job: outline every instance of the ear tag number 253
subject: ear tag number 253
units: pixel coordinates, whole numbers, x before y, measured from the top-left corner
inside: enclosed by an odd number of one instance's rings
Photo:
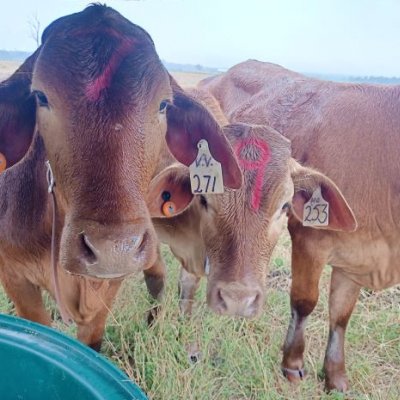
[[[303,215],[303,226],[312,226],[316,227],[321,226],[329,226],[329,204],[322,196],[320,187],[318,187],[313,193],[309,201],[304,204]]]
[[[189,168],[192,193],[195,194],[220,194],[224,192],[223,180],[221,163],[220,163],[213,158],[210,152],[207,140],[202,139],[197,143],[198,153],[196,158]]]

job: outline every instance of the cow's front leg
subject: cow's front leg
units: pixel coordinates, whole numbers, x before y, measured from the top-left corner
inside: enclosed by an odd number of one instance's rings
[[[166,277],[166,271],[165,264],[162,258],[160,248],[158,248],[158,256],[156,262],[148,269],[144,271],[144,275],[147,288],[151,296],[158,301],[162,300],[164,292],[165,283]],[[161,305],[157,304],[150,309],[147,316],[147,320],[149,327],[153,324],[160,310],[160,306]]]
[[[0,277],[4,288],[7,294],[15,306],[17,315],[21,317],[41,324],[51,326],[51,318],[49,314],[45,309],[42,297],[42,291],[40,287],[30,282],[26,277],[15,274],[11,271],[0,268]]]
[[[189,272],[183,267],[181,267],[180,277],[179,284],[179,298],[180,296],[179,305],[182,314],[187,315],[191,315],[194,298],[196,292],[199,286],[200,280],[201,278]]]
[[[95,281],[85,278],[81,278],[73,277],[78,280],[76,288],[80,290],[73,290],[69,293],[76,293],[79,297],[75,299],[75,304],[78,299],[77,309],[70,307],[72,317],[77,325],[77,339],[86,344],[95,350],[100,351],[107,318],[108,315],[111,310],[112,305],[123,280],[113,280]],[[70,301],[74,299],[70,297]]]
[[[283,348],[283,352],[282,371],[289,381],[295,382],[300,380],[305,376],[304,367],[304,350],[305,346],[304,333],[307,318],[316,306],[319,296],[319,290],[318,286],[323,267],[325,263],[325,259],[318,259],[305,252],[303,247],[296,247],[296,241],[293,241],[292,260],[292,284],[290,296],[291,298],[291,318]]]
[[[157,300],[161,300],[163,295],[165,283],[166,275],[166,271],[165,264],[162,258],[160,248],[158,248],[158,256],[156,262],[148,269],[144,271],[145,282],[149,292],[153,298]]]
[[[104,333],[106,321],[108,313],[108,309],[105,308],[95,314],[90,320],[82,319],[77,320],[77,336],[78,340],[87,345],[97,352],[100,352]]]
[[[328,343],[324,361],[325,385],[327,390],[331,390],[335,389],[342,392],[348,389],[348,381],[345,370],[345,362],[344,345],[345,333],[348,322],[358,298],[361,286],[344,276],[340,269],[333,267],[331,282],[329,302],[330,326]]]

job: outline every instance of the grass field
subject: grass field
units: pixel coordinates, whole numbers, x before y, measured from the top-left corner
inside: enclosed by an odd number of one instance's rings
[[[142,276],[127,279],[116,301],[108,322],[102,352],[141,386],[151,399],[202,399],[206,400],[273,399],[400,399],[400,288],[396,287],[379,293],[363,290],[348,327],[346,346],[348,374],[352,389],[345,397],[339,394],[324,395],[321,370],[328,331],[327,293],[329,285],[329,266],[321,281],[321,294],[319,304],[309,320],[307,332],[306,364],[308,379],[296,386],[287,383],[280,373],[281,349],[289,319],[290,255],[290,241],[286,233],[280,240],[271,260],[267,298],[263,315],[259,320],[251,321],[216,316],[207,310],[205,303],[205,282],[202,283],[191,319],[181,317],[178,308],[177,283],[178,265],[167,249],[163,250],[168,266],[168,280],[163,306],[155,324],[149,329],[145,316],[154,304],[147,293]],[[14,308],[0,289],[0,312],[13,314]],[[176,74],[176,78],[185,85],[190,85],[203,76],[195,75]],[[74,328],[65,328],[58,320],[54,326],[73,335]],[[54,308],[54,302],[48,301],[48,306]],[[193,362],[190,357],[196,355],[197,361]]]

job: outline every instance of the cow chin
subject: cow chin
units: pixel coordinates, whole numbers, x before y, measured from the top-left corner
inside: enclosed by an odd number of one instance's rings
[[[245,279],[238,281],[227,281],[224,279],[213,279],[209,276],[207,292],[207,303],[211,310],[220,315],[224,315],[236,317],[255,318],[259,316],[263,307],[265,295],[265,289],[260,282],[254,279]]]
[[[116,279],[140,272],[152,266],[157,258],[156,236],[152,225],[146,221],[133,223],[125,223],[113,225],[105,225],[89,220],[80,220],[65,224],[61,239],[60,256],[60,264],[66,271],[72,274],[101,279]]]

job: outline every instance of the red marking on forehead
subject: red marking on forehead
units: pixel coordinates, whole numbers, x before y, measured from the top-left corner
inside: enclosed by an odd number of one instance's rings
[[[105,33],[114,38],[122,39],[123,35],[119,32],[114,29],[109,27],[105,28],[101,27],[101,28],[97,27],[91,28],[77,28],[72,30],[71,33],[74,36],[82,36],[92,34],[103,34]]]
[[[113,76],[123,60],[129,53],[132,49],[134,45],[134,40],[130,38],[122,38],[121,43],[112,55],[108,63],[101,74],[88,84],[86,88],[86,96],[90,101],[94,101],[98,100],[101,94],[102,90],[110,87]]]
[[[234,147],[235,152],[238,158],[239,163],[244,170],[256,170],[256,177],[251,196],[251,205],[254,210],[258,211],[260,206],[262,195],[262,191],[263,181],[265,174],[265,168],[268,163],[270,159],[270,150],[268,144],[262,140],[258,138],[247,138],[243,140],[238,142]],[[242,150],[248,146],[252,146],[259,151],[259,155],[257,160],[249,160],[242,157]]]
[[[120,32],[110,27],[94,27],[90,28],[79,28],[75,29],[70,33],[74,36],[81,36],[93,34],[98,35],[107,35],[114,39],[119,39],[120,43],[118,47],[112,55],[108,63],[101,74],[89,83],[86,88],[86,96],[91,101],[95,101],[99,99],[102,90],[109,87],[111,84],[112,78],[122,61],[129,53],[132,49],[135,43],[133,38],[124,37]]]

